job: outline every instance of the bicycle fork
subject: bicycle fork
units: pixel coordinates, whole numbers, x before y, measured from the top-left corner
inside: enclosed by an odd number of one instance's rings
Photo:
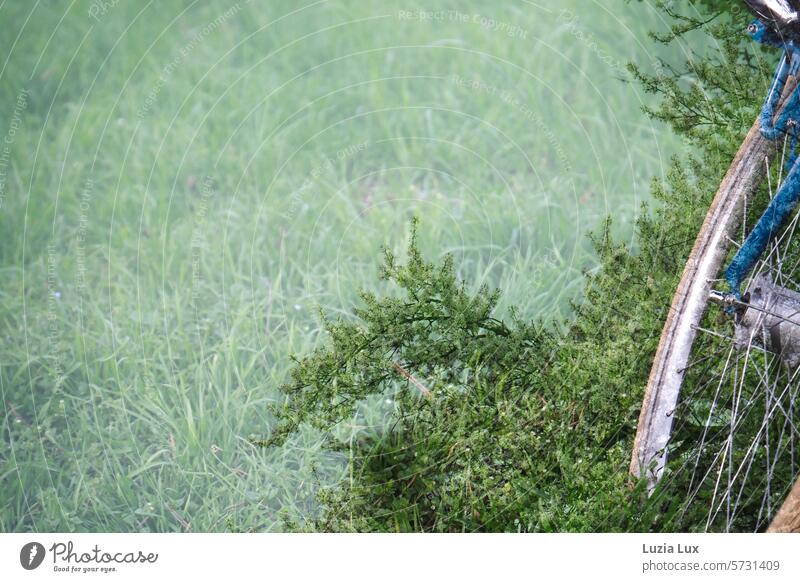
[[[789,139],[789,153],[786,164],[787,176],[777,193],[725,271],[725,277],[730,287],[730,292],[737,301],[741,299],[741,283],[753,269],[771,241],[775,238],[800,199],[800,162],[796,152],[800,129],[797,124],[800,119],[800,88],[794,87],[782,111],[776,116],[776,110],[781,96],[789,79],[795,78],[800,67],[800,51],[787,49],[777,68],[770,90],[764,103],[760,117],[761,133],[765,138],[773,141],[785,134]]]

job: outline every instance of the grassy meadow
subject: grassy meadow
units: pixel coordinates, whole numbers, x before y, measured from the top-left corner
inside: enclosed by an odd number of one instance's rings
[[[460,278],[502,288],[501,312],[515,306],[521,316],[562,321],[581,294],[582,272],[596,265],[587,234],[612,214],[615,234],[627,241],[653,178],[660,178],[680,146],[676,138],[640,111],[649,98],[627,77],[626,62],[653,63],[658,55],[647,31],[664,29],[662,15],[648,2],[565,0],[558,2],[430,2],[423,4],[377,1],[255,2],[133,1],[0,2],[0,395],[3,405],[0,457],[0,531],[270,531],[282,528],[283,517],[301,518],[318,512],[316,492],[348,478],[348,460],[320,449],[318,435],[307,429],[279,449],[259,449],[248,442],[269,433],[268,404],[276,399],[295,355],[307,353],[323,339],[319,312],[348,318],[360,288],[382,291],[377,275],[383,245],[403,253],[412,215],[420,218],[420,246],[430,260],[452,252]]]

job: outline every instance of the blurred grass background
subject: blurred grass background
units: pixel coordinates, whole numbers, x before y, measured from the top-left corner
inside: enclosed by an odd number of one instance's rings
[[[581,292],[581,272],[596,264],[586,235],[611,213],[617,235],[627,240],[652,178],[661,176],[680,144],[640,111],[647,98],[627,79],[626,62],[648,65],[658,57],[646,32],[665,28],[661,14],[647,2],[564,0],[558,3],[500,2],[231,2],[94,0],[70,2],[0,2],[0,133],[0,392],[4,409],[0,455],[0,531],[227,531],[280,529],[282,516],[308,516],[318,510],[314,492],[347,476],[347,460],[326,454],[310,430],[279,451],[253,448],[246,439],[267,434],[270,421],[266,408],[291,367],[291,355],[307,353],[320,339],[318,306],[332,316],[349,314],[360,288],[376,289],[381,246],[404,250],[409,218],[421,216],[420,243],[429,259],[454,252],[460,275],[475,286],[485,283],[504,289],[501,311],[515,305],[521,315],[562,321]]]

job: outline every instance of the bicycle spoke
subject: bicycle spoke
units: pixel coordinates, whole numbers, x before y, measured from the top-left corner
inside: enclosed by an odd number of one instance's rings
[[[796,402],[800,388],[800,365],[792,370],[785,360],[788,352],[780,340],[792,337],[791,326],[800,326],[800,308],[792,310],[794,294],[800,287],[800,237],[796,237],[800,214],[796,214],[770,245],[746,284],[762,294],[760,303],[755,296],[728,304],[737,310],[737,317],[721,317],[720,310],[710,310],[701,324],[694,326],[698,334],[684,371],[685,377],[682,395],[674,412],[674,428],[668,447],[672,460],[654,497],[655,502],[662,503],[678,498],[684,506],[677,519],[699,523],[709,531],[759,531],[767,525],[797,474],[796,440],[800,433]],[[766,187],[771,200],[783,182],[783,158],[787,155],[786,142],[774,164],[767,158]],[[752,202],[743,206],[742,237],[744,241],[748,224],[754,224]],[[737,249],[740,241],[731,241]]]

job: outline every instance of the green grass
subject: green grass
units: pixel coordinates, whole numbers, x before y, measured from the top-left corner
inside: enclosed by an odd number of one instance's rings
[[[612,213],[617,234],[628,239],[652,177],[660,177],[678,141],[640,111],[645,100],[635,83],[624,82],[626,61],[648,64],[655,58],[646,32],[664,26],[654,9],[637,3],[564,0],[558,7],[580,13],[574,21],[530,3],[430,2],[420,6],[384,2],[248,3],[187,2],[131,3],[0,3],[0,132],[11,141],[2,157],[0,224],[0,389],[4,407],[0,456],[0,531],[181,531],[271,530],[281,527],[281,514],[306,516],[316,511],[315,488],[347,477],[347,459],[320,450],[318,435],[306,430],[281,449],[257,449],[246,439],[268,433],[268,407],[292,365],[291,355],[308,353],[321,339],[317,307],[330,314],[348,314],[362,288],[381,290],[376,276],[382,245],[402,250],[412,214],[421,217],[420,246],[430,259],[454,252],[458,275],[477,286],[485,282],[503,289],[499,312],[517,305],[522,316],[561,319],[581,292],[581,271],[596,265],[586,234]],[[421,20],[418,10],[442,11]]]

